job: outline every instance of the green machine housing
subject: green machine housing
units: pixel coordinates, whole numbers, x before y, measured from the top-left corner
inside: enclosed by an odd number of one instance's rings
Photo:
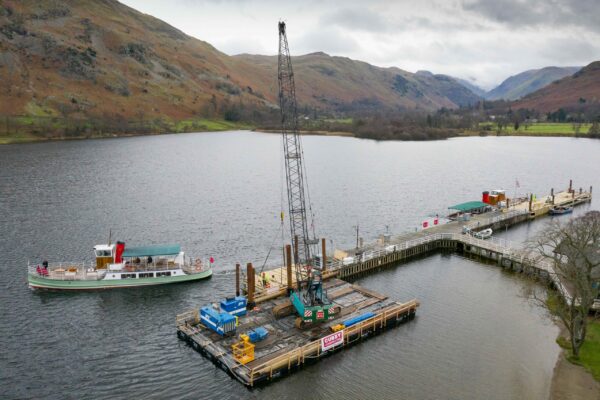
[[[304,322],[316,322],[325,321],[334,318],[335,309],[334,304],[330,304],[311,306],[306,306],[298,296],[297,292],[293,291],[291,292],[290,299],[297,312]]]

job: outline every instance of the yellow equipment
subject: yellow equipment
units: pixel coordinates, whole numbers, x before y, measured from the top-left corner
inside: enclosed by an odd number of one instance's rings
[[[250,343],[250,339],[248,335],[244,334],[240,334],[240,341],[232,345],[233,356],[235,360],[239,362],[244,365],[254,360],[254,352],[255,344]]]
[[[336,332],[341,330],[345,328],[346,327],[342,324],[338,324],[330,327],[330,328],[332,332]]]

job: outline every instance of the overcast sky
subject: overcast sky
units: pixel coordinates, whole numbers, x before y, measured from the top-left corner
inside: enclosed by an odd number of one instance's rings
[[[408,71],[427,70],[463,78],[487,89],[494,87],[507,77],[525,70],[547,66],[582,66],[600,58],[600,0],[422,0],[418,1],[390,0],[297,1],[275,0],[120,0],[125,4],[163,20],[190,35],[210,43],[220,50],[230,55],[242,53],[265,54],[277,54],[277,23],[280,18],[288,24],[288,39],[292,56],[318,51],[365,61],[378,66],[395,66]]]

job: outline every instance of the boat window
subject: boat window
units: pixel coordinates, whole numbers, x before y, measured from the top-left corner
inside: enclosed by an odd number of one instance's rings
[[[96,256],[99,257],[109,257],[113,254],[111,254],[111,250],[96,250]]]
[[[164,276],[171,276],[171,271],[166,271],[164,272],[157,272],[156,275],[157,277]]]
[[[154,273],[139,273],[139,278],[150,278],[154,277]]]
[[[121,274],[121,279],[127,279],[136,278],[136,274],[135,273],[133,274]]]

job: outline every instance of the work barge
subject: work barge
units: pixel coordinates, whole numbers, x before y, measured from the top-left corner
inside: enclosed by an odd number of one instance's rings
[[[497,211],[475,215],[468,221],[457,220],[426,229],[397,236],[383,235],[374,243],[346,251],[337,251],[328,259],[325,238],[321,240],[322,249],[321,258],[323,286],[336,307],[336,314],[330,320],[303,330],[295,325],[296,315],[288,296],[289,289],[295,285],[290,244],[285,247],[285,266],[269,268],[265,272],[269,277],[268,281],[248,263],[243,271],[240,265],[236,265],[236,295],[246,295],[248,312],[237,319],[237,332],[246,332],[258,327],[265,328],[269,333],[266,339],[254,344],[252,358],[245,362],[241,362],[238,346],[240,342],[237,335],[219,335],[202,324],[199,309],[190,310],[178,315],[176,321],[178,337],[246,386],[253,387],[281,377],[363,340],[414,319],[419,303],[416,299],[404,302],[393,301],[386,296],[351,283],[353,279],[439,251],[456,252],[476,259],[494,263],[503,268],[531,275],[555,287],[568,301],[572,301],[568,288],[556,275],[551,264],[532,253],[503,239],[494,238],[483,240],[464,233],[466,228],[475,231],[489,228],[503,229],[547,215],[553,206],[575,206],[591,202],[593,189],[574,191],[571,183],[568,190],[536,199],[530,196],[528,200]],[[324,348],[324,340],[337,334],[339,341],[332,347]],[[340,323],[366,315],[370,316],[346,328]]]
[[[245,333],[260,326],[268,331],[268,337],[254,345],[253,356],[248,363],[240,362],[233,349],[239,342],[237,335],[221,335],[201,325],[198,310],[192,310],[177,316],[178,337],[240,382],[249,387],[253,387],[284,376],[302,367],[414,318],[419,303],[415,300],[403,303],[390,300],[387,296],[335,278],[326,280],[323,288],[328,291],[329,298],[338,308],[336,317],[328,321],[320,323],[308,329],[301,329],[295,326],[296,315],[287,297],[279,296],[269,299],[260,299],[245,315],[238,318],[237,330]],[[343,320],[350,320],[361,315],[373,315],[348,327],[332,331]],[[335,341],[332,346],[323,343],[328,337]]]

